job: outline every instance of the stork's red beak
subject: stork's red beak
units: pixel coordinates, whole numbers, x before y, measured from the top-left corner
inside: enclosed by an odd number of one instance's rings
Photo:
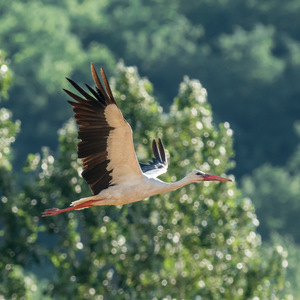
[[[204,181],[230,181],[230,182],[233,180],[226,178],[217,176],[209,174],[204,174],[203,177],[204,177]]]

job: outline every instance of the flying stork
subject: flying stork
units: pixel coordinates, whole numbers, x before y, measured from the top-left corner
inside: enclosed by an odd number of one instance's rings
[[[62,209],[55,208],[47,209],[42,213],[43,217],[56,215],[66,211],[77,210],[100,205],[121,205],[139,201],[151,196],[172,191],[194,182],[209,181],[231,181],[230,179],[208,174],[198,170],[192,172],[178,182],[167,183],[156,178],[167,171],[168,165],[162,140],[152,141],[153,160],[146,163],[139,163],[136,156],[133,143],[132,129],[123,116],[113,96],[106,75],[101,67],[101,72],[104,88],[92,62],[91,67],[92,76],[96,86],[94,90],[87,84],[88,93],[70,79],[66,78],[81,95],[81,97],[67,90],[63,90],[75,101],[67,101],[72,105],[78,129],[78,138],[82,141],[78,142],[78,157],[82,160],[83,168],[82,176],[88,184],[92,192],[92,196],[72,202],[70,207]]]

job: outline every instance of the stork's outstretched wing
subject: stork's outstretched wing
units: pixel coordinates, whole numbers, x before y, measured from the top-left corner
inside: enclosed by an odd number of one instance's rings
[[[124,118],[113,96],[106,76],[101,67],[101,73],[105,88],[105,90],[97,74],[93,64],[91,64],[91,71],[96,87],[94,90],[90,86],[86,85],[91,94],[87,93],[72,80],[68,79],[73,86],[81,95],[81,97],[67,90],[64,91],[77,102],[67,101],[72,105],[76,122],[79,126],[78,133],[78,138],[82,140],[78,143],[78,157],[82,159],[83,167],[82,176],[89,185],[94,196],[104,189],[127,180],[131,176],[143,176],[134,149],[131,127]]]
[[[168,163],[166,159],[164,148],[160,138],[159,140],[158,138],[158,148],[155,140],[152,141],[152,149],[154,156],[155,157],[151,160],[153,161],[148,161],[148,164],[140,163],[139,163],[143,173],[149,177],[158,177],[158,176],[167,172],[168,164]]]

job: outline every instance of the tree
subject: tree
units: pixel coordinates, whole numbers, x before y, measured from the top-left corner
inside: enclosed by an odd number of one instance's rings
[[[101,297],[105,299],[157,299],[178,297],[192,299],[198,296],[211,299],[241,299],[257,297],[267,299],[281,295],[284,285],[284,268],[282,264],[283,256],[274,249],[263,263],[259,255],[260,239],[256,233],[257,219],[251,201],[243,198],[233,184],[205,184],[199,185],[190,185],[172,193],[158,196],[131,205],[101,207],[59,215],[54,218],[45,218],[38,221],[44,224],[45,234],[52,242],[47,255],[55,268],[55,275],[47,292],[51,297],[64,299],[75,296],[79,299]],[[111,82],[125,118],[131,122],[135,139],[141,142],[137,149],[141,157],[149,158],[149,145],[152,138],[163,135],[165,146],[170,149],[171,162],[169,175],[163,177],[167,180],[174,180],[195,167],[222,175],[232,164],[229,159],[232,154],[232,131],[227,122],[216,128],[212,121],[211,109],[206,99],[206,91],[198,81],[185,78],[169,114],[162,114],[161,109],[152,96],[152,87],[148,80],[140,79],[136,69],[119,64],[116,76]],[[60,132],[60,150],[56,159],[47,149],[42,156],[31,156],[26,170],[37,173],[35,182],[28,184],[23,199],[36,199],[35,203],[31,202],[30,213],[38,219],[41,211],[54,205],[63,206],[87,194],[87,187],[78,175],[81,168],[76,153],[76,128],[73,121],[69,121]],[[139,121],[136,116],[143,117]]]
[[[17,197],[16,186],[16,177],[12,170],[12,152],[11,145],[15,140],[17,134],[20,128],[20,121],[13,122],[11,112],[4,108],[0,108],[0,298],[7,299],[30,299],[41,296],[40,292],[37,288],[35,277],[31,274],[25,273],[24,268],[32,258],[28,253],[32,254],[30,247],[33,242],[36,238],[37,230],[34,226],[30,215],[18,210],[19,202],[23,200],[22,197]],[[11,83],[11,72],[5,59],[5,54],[0,49],[0,97],[7,98],[7,91]],[[30,232],[29,228],[35,228],[35,232]]]
[[[297,228],[299,227],[299,218],[298,214],[299,208],[299,191],[300,151],[299,144],[295,151],[288,161],[285,167],[277,167],[267,164],[255,169],[251,175],[243,178],[242,185],[242,190],[245,196],[251,197],[254,201],[260,225],[257,229],[263,238],[265,247],[268,245],[285,245],[288,255],[285,264],[288,265],[287,270],[287,283],[289,281],[296,297],[299,295],[299,272],[298,263],[300,252],[299,244],[300,238]],[[295,127],[298,138],[300,135],[300,126],[297,122]]]
[[[282,235],[287,235],[294,238],[295,242],[300,243],[300,237],[297,224],[299,221],[298,212],[300,208],[299,197],[299,188],[300,183],[299,179],[300,161],[300,148],[298,146],[296,151],[290,158],[285,167],[277,167],[270,165],[264,165],[254,170],[253,174],[244,178],[242,188],[244,193],[254,201],[260,221],[261,219],[259,231],[266,240],[270,239],[272,233],[276,232]],[[298,123],[296,130],[300,137],[300,127]]]
[[[3,172],[7,172],[7,171],[11,170],[11,150],[10,146],[12,142],[14,142],[16,134],[19,128],[19,122],[13,123],[11,120],[11,114],[9,110],[2,108],[0,111],[0,131],[1,135],[0,152],[1,153],[0,158],[0,166]],[[7,91],[11,83],[11,73],[9,69],[6,61],[4,52],[0,50],[0,100],[7,98]],[[4,176],[0,176],[2,177],[1,181],[5,181]]]

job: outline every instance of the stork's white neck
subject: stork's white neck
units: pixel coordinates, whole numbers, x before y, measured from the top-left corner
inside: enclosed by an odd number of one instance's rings
[[[180,180],[172,183],[168,183],[168,184],[170,187],[169,191],[177,190],[178,189],[193,182],[189,176],[188,175],[186,176]]]
[[[182,179],[178,181],[171,183],[167,183],[162,181],[158,179],[151,179],[156,181],[156,188],[154,191],[153,189],[151,190],[155,193],[153,195],[157,194],[164,193],[176,190],[184,186],[193,182],[189,176],[187,176]]]

